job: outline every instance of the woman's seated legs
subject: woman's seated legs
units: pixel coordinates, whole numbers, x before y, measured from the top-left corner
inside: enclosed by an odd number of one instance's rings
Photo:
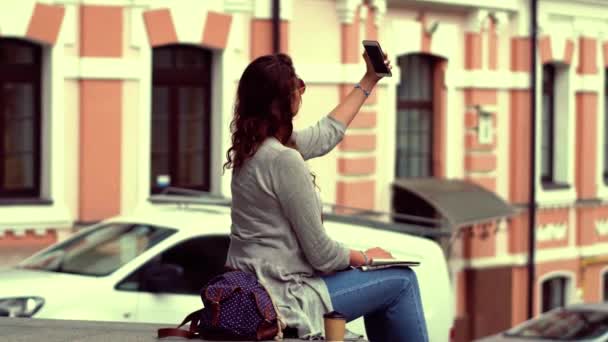
[[[364,315],[366,331],[370,342],[377,342],[428,341],[428,337],[416,274],[409,268],[389,268],[380,270],[364,272],[357,270],[350,270],[323,277],[329,291],[334,309],[346,316],[348,322]]]

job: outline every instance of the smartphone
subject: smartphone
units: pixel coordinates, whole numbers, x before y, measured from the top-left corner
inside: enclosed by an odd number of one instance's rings
[[[372,40],[363,40],[362,43],[369,57],[375,72],[378,77],[387,76],[389,77],[393,75],[390,70],[384,62],[384,54],[382,50],[378,41]]]

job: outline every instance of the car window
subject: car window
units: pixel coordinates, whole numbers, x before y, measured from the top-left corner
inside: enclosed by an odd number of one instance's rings
[[[18,266],[24,268],[76,274],[90,276],[104,276],[113,272],[177,231],[173,229],[128,223],[112,223],[100,226],[69,239],[42,253],[22,262]]]
[[[529,322],[512,329],[504,334],[508,336],[560,340],[568,341],[594,338],[602,336],[608,333],[608,312],[588,310],[579,310],[557,309]]]
[[[171,247],[149,262],[144,265],[118,284],[116,288],[120,290],[160,293],[189,294],[199,294],[202,287],[215,276],[224,272],[224,267],[229,245],[229,237],[225,235],[218,235],[190,239]]]

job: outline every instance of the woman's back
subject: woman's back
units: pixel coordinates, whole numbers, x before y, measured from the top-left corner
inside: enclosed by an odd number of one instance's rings
[[[273,183],[271,164],[278,162],[276,158],[286,158],[290,154],[298,152],[283,145],[274,138],[268,138],[260,147],[254,156],[246,162],[239,171],[233,173],[231,185],[232,195],[232,212],[231,243],[228,255],[227,265],[235,263],[237,259],[246,259],[269,260],[276,266],[289,273],[303,273],[313,275],[313,269],[307,262],[298,244],[297,237],[291,228],[288,218],[284,215],[278,198],[275,191],[276,179]],[[321,210],[320,203],[315,203]],[[298,183],[291,186],[299,186]]]

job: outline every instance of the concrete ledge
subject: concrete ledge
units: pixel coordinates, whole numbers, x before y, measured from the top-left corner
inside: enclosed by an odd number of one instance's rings
[[[163,324],[122,323],[110,322],[34,319],[22,318],[0,318],[0,341],[7,342],[72,342],[98,342],[121,341],[148,342],[188,340],[180,338],[168,338],[160,340],[156,338],[157,328],[171,327]],[[285,339],[286,342],[293,342],[302,340]]]

